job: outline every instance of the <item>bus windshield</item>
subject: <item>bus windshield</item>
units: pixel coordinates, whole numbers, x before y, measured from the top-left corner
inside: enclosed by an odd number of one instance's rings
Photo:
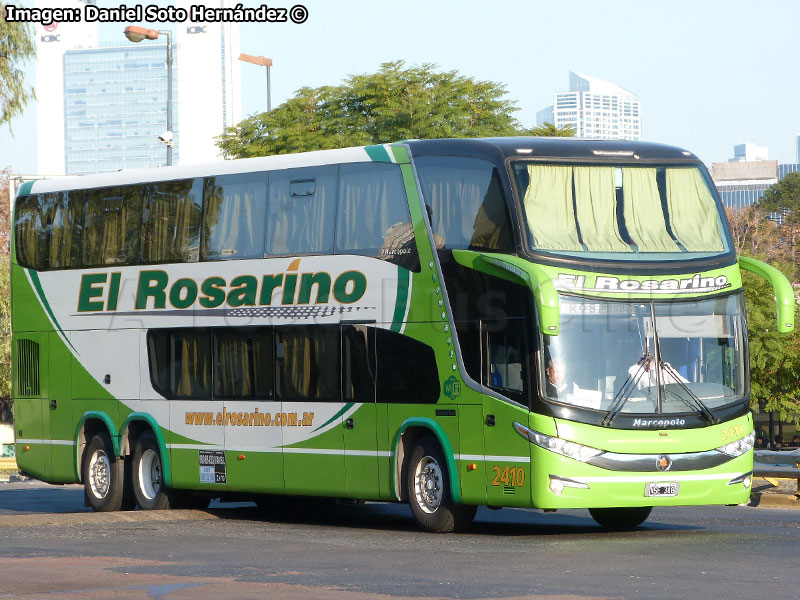
[[[614,302],[560,296],[560,332],[558,336],[544,336],[542,387],[547,399],[570,405],[610,412],[641,414],[704,412],[741,400],[745,394],[744,334],[745,330],[743,299],[741,293],[720,298],[689,302]]]
[[[676,165],[664,166],[539,164],[526,161],[514,161],[513,168],[519,201],[527,228],[529,249],[534,252],[614,261],[682,260],[715,256],[730,252],[731,245],[722,220],[720,208],[703,173],[697,166]]]

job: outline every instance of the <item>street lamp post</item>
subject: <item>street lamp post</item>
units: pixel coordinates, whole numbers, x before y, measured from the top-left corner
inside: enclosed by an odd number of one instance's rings
[[[273,64],[273,59],[262,56],[258,56],[258,57],[242,53],[238,58],[241,61],[266,67],[267,97],[267,111],[271,112],[271,92],[270,71]]]
[[[172,165],[173,134],[172,127],[172,76],[173,56],[171,38],[171,32],[167,30],[152,30],[136,26],[129,26],[124,29],[124,34],[129,41],[138,43],[146,39],[153,40],[158,39],[160,35],[166,36],[167,44],[167,55],[166,59],[167,69],[167,129],[166,134],[160,138],[166,145],[167,149],[166,161],[168,166]]]

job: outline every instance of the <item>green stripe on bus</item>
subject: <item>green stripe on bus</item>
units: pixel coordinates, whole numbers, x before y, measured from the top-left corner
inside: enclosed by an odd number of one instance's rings
[[[380,145],[374,145],[370,146],[365,146],[365,150],[372,161],[377,162],[386,162],[391,163],[392,159],[384,146]]]
[[[318,431],[337,419],[350,409],[355,403],[353,402],[349,402],[341,409],[327,421],[315,429],[312,433]]]
[[[403,146],[391,146],[391,150],[393,154],[396,163],[410,163],[410,158],[409,153],[407,148]]]
[[[393,332],[400,332],[405,316],[409,288],[410,276],[410,272],[402,268],[398,268],[398,279],[397,292],[394,312],[392,322],[390,329]]]
[[[46,298],[39,279],[37,272],[33,270],[28,270],[32,282],[35,290],[42,304],[58,330],[66,343],[77,353],[77,351],[72,344],[61,327],[52,310]]]
[[[29,195],[34,182],[32,181],[27,181],[22,184],[18,190],[17,195],[20,196]]]

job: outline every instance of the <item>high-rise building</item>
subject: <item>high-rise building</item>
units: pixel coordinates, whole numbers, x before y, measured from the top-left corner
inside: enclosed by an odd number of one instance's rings
[[[799,133],[797,134],[796,135],[796,162],[800,164],[800,133]]]
[[[541,125],[545,122],[550,122],[559,127],[570,126],[575,130],[577,137],[609,139],[642,140],[642,118],[640,101],[636,95],[615,84],[575,72],[570,72],[569,91],[555,93],[553,105],[546,107],[537,113],[537,124]]]
[[[166,43],[151,42],[86,49],[69,50],[63,56],[65,129],[64,148],[66,175],[77,175],[131,168],[159,167],[166,164],[166,147],[158,141],[158,136],[166,130],[167,86]],[[179,120],[174,118],[172,127],[174,138],[173,163],[178,164],[181,150]],[[173,107],[178,107],[176,89],[173,84]]]
[[[729,162],[750,162],[768,160],[768,148],[765,146],[759,146],[751,141],[734,145],[734,157],[729,159]]]
[[[64,74],[63,63],[66,52],[77,48],[96,47],[98,40],[98,24],[82,21],[75,23],[54,23],[44,26],[38,23],[35,27],[35,38],[37,51],[36,62],[37,135],[38,173],[44,175],[62,175],[66,173],[65,146]],[[82,11],[85,4],[95,2],[79,0],[65,0],[58,5],[64,8],[77,8]],[[43,8],[51,5],[40,0],[36,5]]]
[[[166,164],[166,147],[157,139],[167,128],[167,35],[133,44],[122,36],[123,23],[102,24],[116,41],[98,47],[98,25],[93,23],[89,33],[77,30],[81,24],[59,24],[58,29],[70,32],[57,39],[38,39],[37,82],[39,133],[39,172],[43,174],[82,174],[131,168],[162,166]],[[173,56],[173,98],[172,109],[173,165],[212,161],[220,157],[214,138],[241,119],[238,23],[185,23],[163,28],[172,30]],[[231,0],[207,0],[201,4],[218,7],[232,4]],[[199,2],[181,0],[175,4],[186,8]],[[95,0],[70,0],[79,6]]]

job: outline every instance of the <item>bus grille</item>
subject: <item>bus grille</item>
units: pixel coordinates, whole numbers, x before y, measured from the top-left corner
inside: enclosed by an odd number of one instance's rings
[[[40,392],[39,351],[39,344],[33,340],[25,339],[18,339],[17,344],[17,392],[19,396],[38,396]]]

